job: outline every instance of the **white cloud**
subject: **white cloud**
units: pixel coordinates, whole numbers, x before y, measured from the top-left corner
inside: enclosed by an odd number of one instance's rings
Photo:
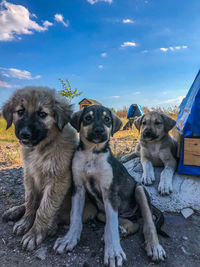
[[[38,79],[42,76],[38,75],[34,77],[32,75],[29,71],[25,70],[21,70],[13,68],[0,68],[0,71],[2,75],[3,76],[11,78],[23,79],[26,80]]]
[[[99,2],[103,2],[110,3],[110,4],[114,1],[112,0],[88,0],[86,1],[93,5],[94,4],[98,3]]]
[[[65,23],[64,21],[64,18],[62,14],[55,14],[54,17],[54,19],[58,22],[62,23],[65,27],[68,27],[69,26],[69,22],[68,19]]]
[[[13,86],[8,83],[4,81],[1,81],[0,79],[0,87],[6,88],[10,88]]]
[[[107,57],[107,53],[106,52],[102,52],[104,53],[101,53],[101,57]]]
[[[179,50],[189,48],[185,45],[183,46],[176,46],[172,47],[172,46],[165,48],[161,48],[159,49],[163,52],[166,52],[170,50],[171,51]]]
[[[123,47],[135,47],[136,45],[136,43],[134,42],[125,42],[120,46]]]
[[[36,21],[32,20],[31,17],[35,19],[36,15],[30,13],[28,9],[21,5],[18,5],[10,3],[4,0],[0,3],[0,41],[11,41],[17,38],[18,39],[22,39],[18,36],[24,34],[33,34],[33,31],[41,32],[47,30],[49,26],[52,26],[53,24],[47,20],[43,22],[43,26],[39,25]]]
[[[98,67],[99,69],[103,69],[103,65],[99,65]]]
[[[112,98],[113,98],[117,99],[121,97],[119,96],[112,96]]]
[[[166,52],[168,51],[168,48],[160,48],[161,51]]]
[[[134,23],[134,21],[130,19],[124,19],[121,21],[125,24],[132,23]]]
[[[49,26],[53,26],[53,23],[50,22],[46,20],[43,22],[43,24],[47,29]]]

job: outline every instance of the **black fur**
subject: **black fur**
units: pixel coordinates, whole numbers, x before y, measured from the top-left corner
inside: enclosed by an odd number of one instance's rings
[[[15,129],[15,134],[22,144],[24,143],[26,145],[35,146],[41,142],[41,141],[47,137],[47,133],[48,131],[44,123],[41,121],[37,119],[36,114],[32,113],[31,116],[28,116],[24,117],[16,122]],[[29,137],[24,140],[21,135],[21,134],[25,128],[26,129],[28,130],[30,134]]]

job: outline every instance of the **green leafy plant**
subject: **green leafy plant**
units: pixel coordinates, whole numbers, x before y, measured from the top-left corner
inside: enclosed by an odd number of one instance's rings
[[[65,82],[63,79],[59,78],[60,83],[61,81],[62,87],[63,89],[59,91],[59,95],[60,94],[66,98],[70,103],[74,97],[76,97],[80,96],[83,92],[78,92],[78,89],[77,88],[73,89],[72,88],[72,87],[68,79],[67,78]]]

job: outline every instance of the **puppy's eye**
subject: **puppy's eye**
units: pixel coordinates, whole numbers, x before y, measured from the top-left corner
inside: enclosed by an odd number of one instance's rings
[[[46,118],[48,114],[45,112],[40,111],[39,113],[38,111],[38,116],[43,119],[45,119]]]
[[[157,122],[156,120],[155,125],[160,125],[161,124],[158,120]]]
[[[107,116],[105,116],[104,119],[105,122],[110,122],[110,118]]]
[[[89,122],[93,119],[92,118],[91,115],[87,115],[85,118],[86,121]]]
[[[18,115],[21,117],[24,115],[25,111],[25,109],[21,109],[17,111]]]
[[[142,125],[146,125],[146,122],[144,121],[143,120]]]

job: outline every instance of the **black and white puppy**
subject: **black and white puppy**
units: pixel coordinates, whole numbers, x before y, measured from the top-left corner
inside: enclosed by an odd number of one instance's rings
[[[85,193],[88,192],[94,199],[99,210],[105,212],[106,218],[106,222],[104,236],[105,245],[104,260],[105,265],[113,266],[122,266],[123,262],[127,257],[121,247],[118,226],[118,216],[122,215],[131,211],[138,205],[144,220],[144,225],[143,229],[145,240],[147,254],[155,261],[164,260],[166,254],[159,242],[155,225],[152,218],[152,215],[146,195],[142,185],[136,183],[133,177],[129,175],[125,167],[113,156],[109,147],[109,137],[119,130],[122,125],[121,120],[113,113],[108,109],[102,106],[94,105],[77,112],[73,115],[71,123],[80,133],[80,143],[78,148],[74,155],[72,162],[72,166],[74,186],[75,190],[72,199],[72,205],[69,232],[62,238],[58,238],[54,246],[54,250],[59,253],[66,251],[71,251],[76,245],[80,237],[82,229],[82,215],[85,199]]]

